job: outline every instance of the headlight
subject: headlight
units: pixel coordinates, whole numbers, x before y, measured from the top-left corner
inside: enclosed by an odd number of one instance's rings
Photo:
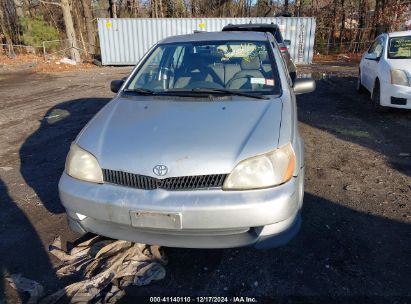
[[[406,86],[410,86],[410,85],[406,72],[402,70],[394,69],[396,70],[391,70],[391,84],[398,85]]]
[[[66,160],[65,168],[65,172],[72,177],[78,179],[91,182],[98,183],[103,183],[103,178],[102,171],[99,165],[97,159],[93,155],[86,151],[82,149],[77,145],[73,143],[70,148],[70,150]]]
[[[290,143],[268,153],[257,156],[241,161],[234,169],[224,182],[223,189],[226,190],[240,190],[266,188],[285,183],[292,178],[296,161],[294,151]]]

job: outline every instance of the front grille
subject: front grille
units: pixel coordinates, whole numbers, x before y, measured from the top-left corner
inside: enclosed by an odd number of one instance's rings
[[[159,179],[148,176],[135,174],[126,172],[106,169],[103,169],[103,175],[104,181],[109,183],[147,190],[161,189],[172,190],[189,190],[215,188],[221,188],[227,175],[228,174],[201,175],[195,176],[188,176],[172,177],[163,179]]]

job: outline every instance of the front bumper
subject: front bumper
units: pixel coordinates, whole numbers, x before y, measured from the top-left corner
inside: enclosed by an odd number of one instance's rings
[[[300,224],[300,212],[303,196],[303,184],[304,170],[301,170],[299,176],[282,185],[267,189],[244,191],[202,190],[188,191],[143,190],[108,184],[95,184],[76,180],[63,173],[59,185],[60,198],[67,211],[70,225],[73,229],[79,232],[91,232],[113,238],[172,247],[203,248],[226,248],[253,245],[258,248],[267,248],[280,246],[286,243],[298,232]],[[177,229],[170,229],[136,226],[132,218],[136,212],[169,213],[178,213],[181,217],[181,226]],[[85,219],[77,214],[86,215]]]
[[[395,85],[393,85],[390,83],[384,83],[381,88],[381,105],[384,106],[393,107],[398,108],[411,109],[411,87]],[[394,102],[400,98],[401,102]]]

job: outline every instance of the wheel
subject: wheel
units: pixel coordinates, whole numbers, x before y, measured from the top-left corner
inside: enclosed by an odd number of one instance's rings
[[[378,79],[377,79],[375,83],[372,95],[372,100],[374,108],[379,112],[385,112],[387,111],[387,107],[385,107],[381,106],[380,101],[380,83]]]
[[[362,85],[361,78],[361,72],[360,70],[358,76],[357,81],[357,85],[356,89],[359,94],[362,94],[366,92],[366,90],[364,86]]]

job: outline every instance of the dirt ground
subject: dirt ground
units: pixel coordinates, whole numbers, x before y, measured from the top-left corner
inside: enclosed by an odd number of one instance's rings
[[[300,130],[305,141],[306,173],[302,229],[297,237],[284,247],[266,251],[257,251],[251,248],[219,250],[164,249],[169,261],[165,279],[149,286],[128,288],[124,303],[142,296],[257,296],[260,302],[303,303],[333,302],[382,303],[389,302],[410,303],[411,241],[411,111],[394,110],[381,114],[374,111],[367,95],[358,95],[355,91],[356,65],[340,62],[327,62],[299,68],[300,73],[311,74],[318,79],[316,92],[298,97]],[[70,143],[85,124],[113,95],[109,89],[109,80],[122,78],[130,72],[130,67],[98,67],[87,70],[54,74],[35,73],[29,68],[0,70],[0,266],[2,277],[0,281],[0,302],[17,303],[27,299],[26,295],[17,294],[4,279],[8,274],[19,273],[44,285],[48,294],[68,282],[57,277],[54,270],[57,260],[48,254],[47,247],[57,235],[68,241],[73,241],[79,236],[69,230],[63,208],[58,198],[57,185]]]

